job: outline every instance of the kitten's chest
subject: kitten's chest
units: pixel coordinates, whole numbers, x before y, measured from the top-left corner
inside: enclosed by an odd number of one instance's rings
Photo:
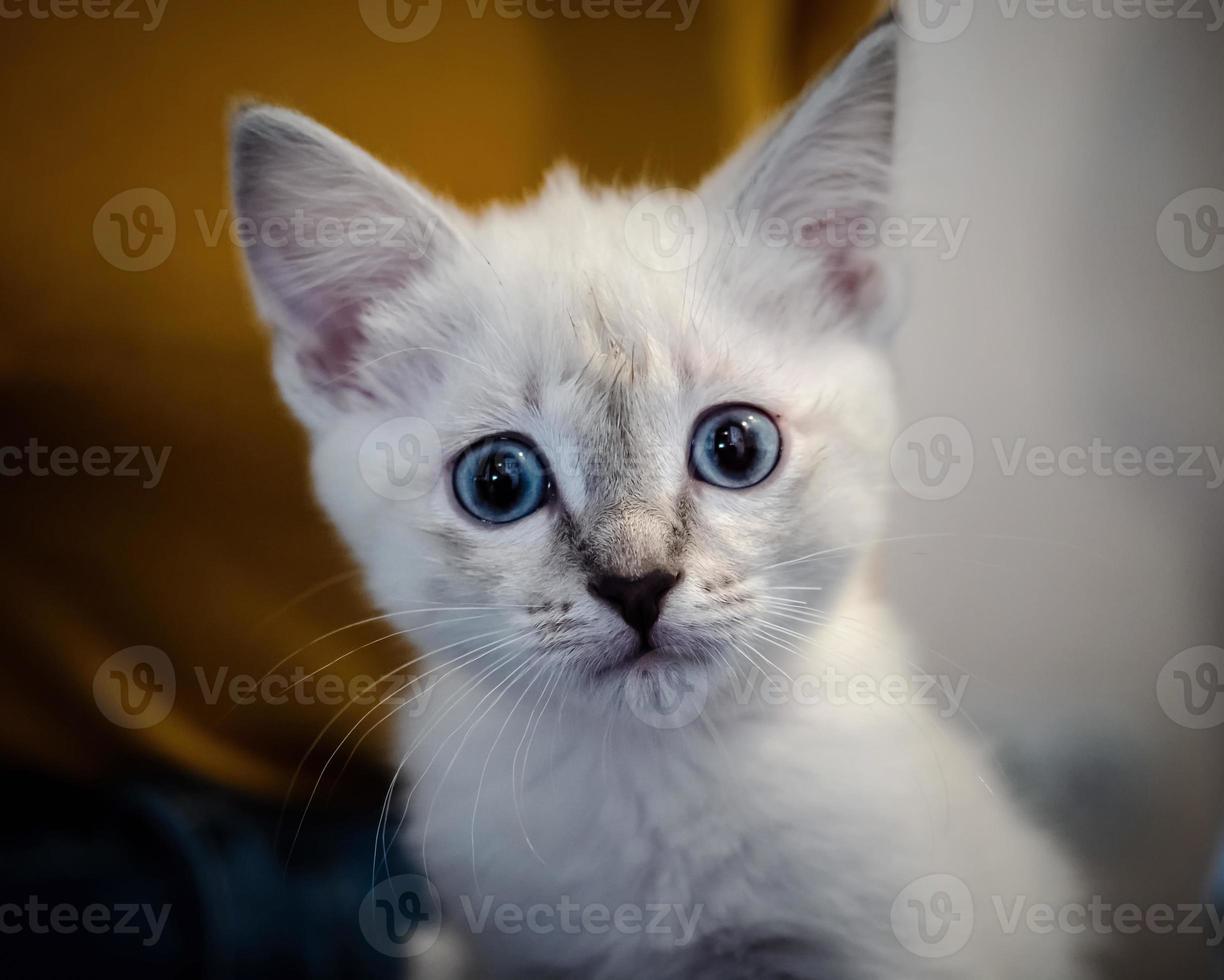
[[[656,918],[657,935],[643,940],[665,942],[689,930],[715,934],[728,922],[742,930],[746,920],[776,921],[779,907],[797,913],[812,900],[814,880],[834,888],[841,877],[862,888],[863,865],[878,852],[879,840],[895,837],[897,813],[913,813],[913,806],[898,806],[897,783],[872,778],[865,743],[809,717],[780,719],[774,715],[767,725],[742,722],[721,732],[593,733],[577,719],[537,730],[528,756],[512,738],[484,741],[442,779],[428,777],[420,784],[414,840],[455,908],[510,898],[519,907],[541,905],[554,910],[567,901],[601,912],[630,906],[633,918]]]

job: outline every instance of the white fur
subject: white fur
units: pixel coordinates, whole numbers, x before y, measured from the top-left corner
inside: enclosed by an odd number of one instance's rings
[[[249,256],[258,304],[277,331],[277,377],[314,437],[313,470],[320,498],[364,568],[371,593],[401,629],[469,612],[471,619],[414,633],[430,695],[425,713],[402,727],[400,760],[410,795],[388,805],[388,838],[410,804],[410,838],[453,923],[488,896],[517,905],[676,903],[697,916],[689,943],[671,936],[483,930],[472,936],[482,975],[1071,979],[1085,972],[1067,935],[1001,934],[990,897],[1065,903],[1077,889],[1057,849],[1022,817],[989,765],[956,726],[917,706],[777,704],[731,694],[753,671],[795,676],[830,665],[870,677],[914,674],[904,642],[866,586],[864,555],[884,525],[880,488],[892,429],[889,364],[880,343],[897,319],[896,289],[876,253],[730,244],[727,214],[753,211],[795,222],[827,212],[878,217],[884,201],[891,121],[893,31],[886,27],[866,40],[835,75],[698,189],[710,215],[710,243],[693,269],[655,273],[634,258],[632,208],[646,190],[591,192],[568,170],[557,171],[534,200],[469,216],[430,197],[319,126],[283,109],[248,109],[236,122],[236,193],[241,211],[257,220],[303,206],[316,215],[403,214],[425,255],[256,248]],[[368,432],[394,416],[419,416],[437,431],[447,459],[480,437],[510,431],[529,435],[551,464],[559,500],[513,525],[482,526],[461,512],[446,476],[416,500],[386,500],[363,483],[357,460]],[[784,458],[765,483],[738,493],[695,482],[685,466],[693,423],[706,407],[742,400],[778,418]],[[934,872],[959,876],[975,896],[978,923],[966,948],[947,958],[918,958],[892,934],[891,905],[909,881]],[[663,652],[624,667],[637,636],[586,588],[590,554],[619,574],[638,574],[674,558],[685,576],[668,596],[654,637]],[[679,730],[656,729],[629,708],[634,688],[668,669],[709,690],[702,713]]]

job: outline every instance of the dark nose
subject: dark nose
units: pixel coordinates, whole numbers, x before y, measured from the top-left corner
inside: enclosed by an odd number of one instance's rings
[[[591,593],[604,600],[617,609],[628,625],[639,633],[644,643],[648,643],[649,632],[658,619],[662,602],[666,594],[677,582],[680,576],[657,568],[641,577],[631,578],[612,575],[598,575],[591,579],[589,586]]]

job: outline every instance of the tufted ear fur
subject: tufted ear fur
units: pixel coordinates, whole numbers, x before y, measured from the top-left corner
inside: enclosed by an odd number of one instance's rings
[[[849,320],[868,330],[877,330],[891,314],[889,288],[878,245],[878,228],[886,215],[890,185],[896,80],[897,28],[888,22],[865,37],[831,75],[812,86],[793,106],[707,177],[698,192],[711,218],[712,230],[724,246],[710,275],[721,277],[758,314],[787,315],[801,319],[826,319],[831,312],[841,323]]]
[[[232,187],[252,288],[260,313],[275,328],[275,371],[288,403],[308,426],[316,426],[340,409],[377,400],[377,394],[362,373],[362,364],[377,353],[373,338],[367,335],[364,314],[422,275],[453,250],[458,240],[452,226],[460,218],[442,203],[323,126],[289,109],[257,105],[238,110],[232,122]]]

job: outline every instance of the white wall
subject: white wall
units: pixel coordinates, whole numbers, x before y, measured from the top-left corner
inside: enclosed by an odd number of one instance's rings
[[[1224,725],[1200,732],[1175,723],[1156,700],[1158,678],[1169,657],[1198,644],[1224,644],[1224,487],[1208,489],[1209,476],[1040,476],[1004,473],[994,445],[1088,446],[1095,436],[1110,447],[1209,446],[1224,458],[1224,268],[1193,272],[1177,267],[1157,243],[1158,218],[1179,194],[1198,187],[1224,188],[1224,30],[1208,30],[1218,16],[1200,0],[1201,20],[1158,19],[1159,0],[1126,20],[1127,0],[1095,0],[1115,16],[1035,18],[1022,2],[1011,18],[1012,0],[962,0],[946,26],[972,11],[963,33],[939,43],[906,39],[898,141],[902,205],[907,214],[969,221],[963,245],[952,259],[913,249],[912,314],[898,343],[904,425],[931,416],[953,416],[970,434],[975,459],[948,467],[949,481],[968,474],[965,489],[945,500],[923,500],[899,486],[894,495],[894,535],[944,534],[885,545],[889,579],[936,670],[969,669],[968,713],[989,732],[1072,756],[1046,768],[1052,778],[1076,765],[1077,805],[1097,830],[1089,862],[1099,887],[1118,900],[1197,902],[1224,790]],[[1139,938],[1120,946],[1128,967],[1113,976],[1202,976],[1201,940]],[[1183,262],[1175,221],[1166,216],[1167,247]],[[951,446],[965,459],[963,438],[953,426]],[[1224,265],[1224,233],[1209,256]],[[956,486],[947,481],[929,491],[941,496]],[[1224,190],[1219,190],[1218,218],[1224,224]]]

